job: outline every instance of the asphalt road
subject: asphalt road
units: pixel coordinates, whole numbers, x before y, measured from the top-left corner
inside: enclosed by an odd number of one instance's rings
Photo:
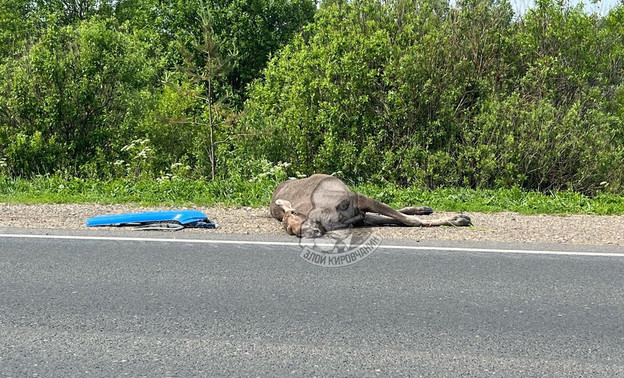
[[[165,238],[187,238],[191,241],[33,238],[0,236],[0,376],[356,376],[624,376],[624,255],[609,255],[617,249],[551,246],[551,250],[604,251],[606,256],[464,250],[462,245],[419,244],[419,249],[382,247],[360,263],[340,268],[320,268],[300,259],[301,248],[295,244],[198,243],[196,239],[210,239],[210,233],[191,234],[175,233]],[[545,250],[544,246],[498,246],[488,248]],[[161,238],[160,234],[130,234],[134,237]]]

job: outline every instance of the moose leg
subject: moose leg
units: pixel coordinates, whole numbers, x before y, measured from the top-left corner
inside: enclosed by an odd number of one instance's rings
[[[426,206],[423,206],[419,207],[407,207],[396,210],[401,213],[409,215],[428,215],[433,213],[433,209],[430,207]]]
[[[396,219],[390,217],[373,213],[365,213],[364,224],[373,226],[396,225],[404,225],[403,223]],[[407,207],[396,210],[399,212],[408,215],[428,215],[433,213],[433,209],[426,206],[420,207]]]
[[[394,209],[386,204],[359,194],[358,197],[358,205],[361,211],[367,213],[376,213],[381,215],[371,214],[365,214],[365,224],[380,225],[400,225],[417,227],[450,226],[467,226],[471,224],[470,218],[465,215],[457,215],[447,219],[427,220],[423,220],[408,214],[411,214],[413,208],[405,208],[400,210],[408,212],[407,214]]]
[[[363,224],[366,226],[385,226],[396,225],[400,226],[405,225],[401,222],[393,218],[387,216],[376,214],[370,213],[366,213]]]
[[[367,226],[388,226],[392,225],[403,226],[428,227],[441,226],[466,226],[471,225],[471,221],[469,217],[463,214],[454,216],[447,219],[425,220],[419,219],[421,225],[408,224],[388,216],[380,215],[378,214],[366,213],[363,224]]]

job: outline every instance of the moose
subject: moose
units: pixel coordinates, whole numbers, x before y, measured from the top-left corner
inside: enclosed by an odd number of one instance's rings
[[[301,238],[318,238],[330,231],[360,226],[377,226],[394,225],[416,227],[455,226],[471,226],[471,220],[468,216],[461,214],[446,219],[424,220],[416,216],[433,214],[433,209],[427,206],[415,207],[407,207],[397,210],[386,204],[350,190],[343,181],[333,176],[324,174],[315,174],[303,179],[289,180],[279,184],[274,191],[270,206],[270,212],[272,216],[282,223],[287,233]]]

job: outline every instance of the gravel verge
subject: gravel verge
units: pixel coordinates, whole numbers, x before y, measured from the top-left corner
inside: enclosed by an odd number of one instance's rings
[[[475,226],[467,228],[444,227],[432,228],[384,227],[378,230],[384,237],[417,240],[456,240],[525,243],[550,243],[608,245],[624,245],[624,216],[603,216],[581,215],[560,216],[546,215],[523,215],[506,212],[504,213],[469,213]],[[85,222],[87,218],[98,215],[145,211],[171,210],[171,207],[141,207],[129,205],[67,204],[41,204],[33,205],[11,204],[0,204],[0,228],[12,228],[87,229]],[[179,232],[196,232],[229,234],[286,235],[280,223],[270,217],[268,209],[209,207],[197,207],[196,209],[204,212],[212,220],[219,224],[219,228],[213,230],[199,229],[186,229]],[[451,213],[434,213],[431,217],[447,217]]]

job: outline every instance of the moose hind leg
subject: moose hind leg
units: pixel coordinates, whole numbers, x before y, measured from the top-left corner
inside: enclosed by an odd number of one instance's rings
[[[421,219],[415,216],[403,213],[392,208],[386,204],[362,195],[358,195],[358,205],[361,211],[365,213],[376,213],[387,217],[370,217],[366,214],[366,222],[370,224],[398,224],[407,226],[418,227],[453,226],[468,226],[472,224],[470,218],[465,215],[458,215],[445,219],[428,220]],[[392,221],[385,218],[392,218]],[[400,209],[410,211],[412,210]]]
[[[461,214],[445,219],[438,219],[430,220],[420,219],[413,216],[408,216],[419,223],[415,224],[411,224],[405,223],[393,218],[387,216],[376,214],[366,213],[364,221],[364,225],[371,226],[388,226],[392,225],[403,226],[428,227],[446,226],[461,227],[472,225],[471,219],[467,215]]]
[[[422,206],[418,207],[405,207],[398,210],[400,212],[407,215],[429,215],[433,213],[434,212],[432,208],[427,206]]]

